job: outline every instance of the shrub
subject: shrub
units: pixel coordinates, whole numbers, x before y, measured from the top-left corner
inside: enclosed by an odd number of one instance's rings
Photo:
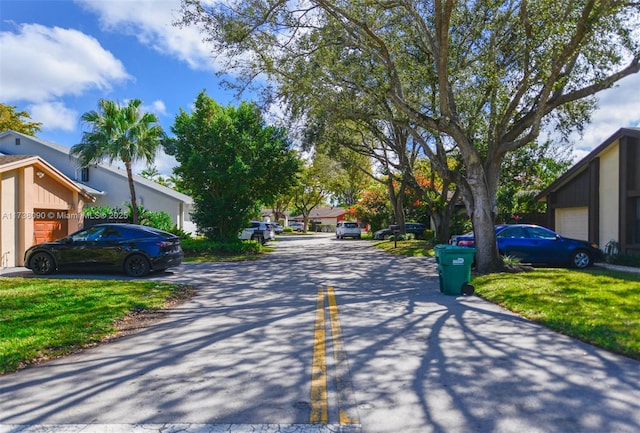
[[[435,236],[435,231],[432,229],[425,229],[423,234],[424,238],[427,242],[431,242],[434,240]]]
[[[408,233],[406,234],[398,234],[397,237],[394,235],[389,236],[389,240],[396,240],[400,241],[405,240],[411,240],[415,239],[415,235],[412,233]]]
[[[138,207],[139,217],[139,224],[148,226],[152,227],[169,232],[170,232],[175,225],[174,224],[170,216],[167,212],[161,211],[156,212],[150,211],[140,206]]]
[[[168,232],[169,232],[176,235],[180,237],[183,241],[191,238],[191,234],[187,232],[186,232],[182,229],[178,228],[175,224]]]
[[[110,222],[126,222],[131,223],[131,205],[128,206],[127,210],[118,207],[112,208],[108,206],[104,206],[88,207],[83,209],[83,213],[85,220],[85,227],[99,223]],[[139,224],[152,227],[173,233],[175,225],[167,212],[161,211],[156,212],[148,210],[141,206],[138,207],[139,220]]]
[[[251,241],[223,242],[215,241],[205,238],[188,238],[181,241],[183,250],[186,256],[228,255],[245,255],[258,254],[262,248],[261,244],[256,241]]]
[[[612,259],[611,263],[616,265],[625,266],[636,267],[640,267],[640,254],[618,254]]]

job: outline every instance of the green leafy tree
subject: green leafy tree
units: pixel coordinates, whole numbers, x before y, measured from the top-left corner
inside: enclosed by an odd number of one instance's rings
[[[259,110],[254,104],[243,102],[237,107],[231,106],[224,107],[218,104],[203,91],[196,98],[192,114],[181,110],[172,127],[175,137],[168,149],[172,149],[179,164],[174,171],[188,188],[194,200],[193,219],[201,230],[209,237],[216,240],[229,241],[237,239],[237,234],[248,222],[251,215],[256,215],[262,206],[272,204],[278,194],[294,184],[296,175],[300,168],[300,163],[284,128],[266,125]]]
[[[369,185],[373,180],[370,173],[373,171],[370,157],[354,151],[346,146],[335,146],[336,153],[330,153],[325,156],[334,162],[328,165],[332,166],[329,172],[327,187],[330,195],[331,202],[335,203],[339,206],[352,206],[356,204],[360,198],[361,194]],[[316,147],[317,151],[323,150],[323,147]]]
[[[355,206],[356,216],[364,223],[370,225],[372,232],[384,228],[390,225],[393,220],[393,213],[389,199],[388,192],[382,183],[372,183],[367,189],[362,192],[361,198]]]
[[[27,111],[17,111],[17,106],[11,106],[0,103],[0,132],[11,130],[32,136],[37,132],[41,130],[42,123],[38,122],[30,122],[31,116]]]
[[[298,177],[297,185],[293,190],[293,205],[297,211],[301,213],[303,217],[304,227],[304,233],[309,226],[309,216],[312,210],[321,204],[326,202],[328,195],[327,179],[331,176],[326,170],[329,160],[323,157],[316,156],[311,165],[304,167]]]
[[[143,112],[141,109],[142,101],[138,99],[129,100],[126,106],[122,106],[118,103],[100,98],[97,111],[90,111],[83,114],[81,118],[84,124],[89,126],[90,130],[83,132],[82,141],[71,148],[71,154],[77,157],[82,167],[97,163],[106,159],[111,163],[117,160],[124,163],[129,185],[133,223],[138,224],[138,211],[132,167],[132,163],[143,160],[150,164],[154,161],[159,147],[165,139],[165,134],[155,114]]]
[[[178,190],[177,183],[177,178],[173,175],[169,176],[165,176],[161,175],[156,166],[152,165],[142,170],[139,174],[142,177],[153,181],[163,186],[173,189]]]
[[[573,164],[569,149],[560,147],[549,141],[539,145],[527,145],[508,155],[503,164],[500,182],[497,193],[498,213],[497,219],[501,222],[518,222],[529,214],[544,212],[545,204],[535,200],[539,192],[543,190],[567,170]]]
[[[265,73],[276,83],[273,87],[304,95],[299,90],[312,84],[330,101],[339,90],[351,97],[353,88],[363,97],[383,98],[409,121],[408,126],[419,135],[430,132],[441,138],[462,163],[461,169],[452,174],[474,225],[479,272],[489,272],[501,266],[493,227],[497,213],[497,192],[504,155],[536,141],[544,127],[553,127],[565,133],[587,122],[595,105],[593,95],[612,86],[619,80],[640,70],[640,8],[636,2],[602,1],[569,2],[534,1],[496,2],[485,0],[462,2],[452,0],[406,1],[345,1],[313,0],[305,3],[250,0],[229,5],[195,0],[182,0],[182,24],[198,24],[214,44],[214,51],[230,57],[228,67],[238,69],[237,76],[246,81]],[[426,143],[423,149],[443,178],[447,177],[447,168],[432,147]],[[342,83],[326,79],[328,70],[332,77],[343,76]]]

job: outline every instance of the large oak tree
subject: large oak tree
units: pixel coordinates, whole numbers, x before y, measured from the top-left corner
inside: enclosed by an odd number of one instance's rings
[[[440,143],[458,155],[464,165],[455,175],[476,233],[477,269],[486,273],[500,266],[493,227],[497,210],[496,197],[504,155],[535,142],[544,128],[566,132],[583,124],[595,107],[594,95],[639,70],[640,50],[638,37],[640,6],[633,2],[612,0],[560,1],[536,0],[483,0],[468,2],[449,0],[410,1],[406,0],[387,1],[331,0],[287,1],[248,0],[231,4],[183,0],[181,25],[198,24],[217,54],[230,58],[229,68],[239,70],[241,79],[249,80],[265,72],[275,85],[293,92],[307,88],[311,81],[331,100],[342,89],[352,99],[356,88],[364,99],[382,96],[409,119],[419,137],[426,131],[439,138],[434,142],[425,142],[424,151],[444,178],[448,172],[435,150]],[[337,89],[335,80],[323,81],[327,77],[335,77],[339,71],[346,76],[348,85]]]

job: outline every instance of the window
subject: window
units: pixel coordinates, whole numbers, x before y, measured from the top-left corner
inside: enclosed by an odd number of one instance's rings
[[[105,229],[104,225],[100,227],[93,226],[85,230],[75,233],[71,238],[74,242],[83,241],[95,241],[100,238],[100,237]]]
[[[88,182],[89,180],[89,167],[83,167],[81,170],[81,181],[84,182]]]
[[[20,138],[15,138],[15,145],[17,146],[21,145],[21,141]]]
[[[553,240],[557,239],[556,233],[553,232],[542,228],[534,228],[530,227],[526,230],[528,230],[529,234],[532,238],[542,239]]]
[[[528,237],[526,232],[524,228],[519,227],[515,227],[513,228],[508,228],[500,232],[497,236],[497,237],[502,238],[526,238]]]

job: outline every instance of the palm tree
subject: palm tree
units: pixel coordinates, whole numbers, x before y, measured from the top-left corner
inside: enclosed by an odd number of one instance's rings
[[[71,154],[78,157],[80,163],[83,167],[100,162],[106,158],[111,164],[116,160],[122,161],[125,166],[130,189],[132,212],[132,220],[134,224],[138,224],[138,211],[132,171],[132,163],[144,159],[149,165],[154,161],[158,148],[165,138],[165,134],[158,122],[157,115],[150,113],[145,113],[140,110],[141,100],[135,99],[128,101],[127,107],[113,101],[100,99],[98,106],[98,111],[90,111],[83,114],[81,118],[83,123],[91,127],[90,131],[83,132],[82,142],[71,147]]]

